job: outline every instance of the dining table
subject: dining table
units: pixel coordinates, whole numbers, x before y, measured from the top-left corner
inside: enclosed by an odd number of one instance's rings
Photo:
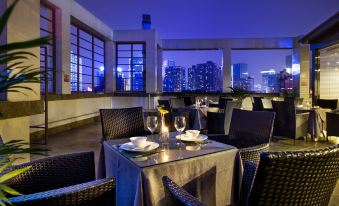
[[[162,183],[162,177],[167,176],[175,182],[207,205],[232,205],[236,203],[239,197],[242,174],[242,164],[238,149],[232,146],[216,142],[208,139],[202,142],[186,142],[184,146],[177,146],[177,132],[171,132],[168,139],[164,139],[158,135],[148,136],[148,141],[152,141],[158,143],[159,147],[152,152],[143,153],[133,152],[129,152],[122,149],[124,144],[130,142],[129,138],[103,141],[105,167],[106,177],[116,176],[116,205],[133,205],[137,206],[142,205],[166,205],[164,187]]]

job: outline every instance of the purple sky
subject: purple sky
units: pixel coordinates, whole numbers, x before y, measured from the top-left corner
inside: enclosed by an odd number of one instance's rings
[[[141,29],[142,14],[150,14],[152,19],[152,28],[157,30],[160,37],[164,39],[189,38],[221,38],[230,37],[234,38],[259,37],[293,37],[306,34],[323,22],[339,10],[339,4],[338,0],[168,0],[75,0],[78,2],[113,29]],[[281,56],[290,50],[282,50],[280,51],[259,51],[254,55],[253,51],[236,51],[232,52],[232,63],[244,62],[249,64],[249,73],[259,73],[261,69],[273,68],[271,67],[283,68],[285,64],[285,58]],[[166,54],[164,55],[164,59],[173,59],[183,66],[204,62],[207,60],[221,61],[219,54],[208,52],[204,55],[201,51],[189,56],[180,51]],[[262,79],[254,75],[256,83]]]
[[[76,0],[113,29],[137,29],[141,28],[141,16],[143,13],[150,14],[152,18],[152,28],[157,30],[161,38],[197,38],[220,37],[279,37],[296,36],[307,33],[325,20],[339,10],[339,5],[338,0],[172,0],[168,1],[164,0]]]
[[[222,66],[222,50],[185,50],[183,51],[164,51],[163,54],[163,60],[173,60],[175,61],[177,66],[182,66],[187,68],[200,63],[204,63],[207,61],[211,61],[215,62],[218,66]]]
[[[286,56],[292,54],[292,50],[285,49],[283,50],[232,50],[232,64],[239,63],[247,63],[248,72],[250,76],[254,77],[254,84],[262,83],[262,80],[260,72],[264,70],[275,69],[276,73],[286,68]]]

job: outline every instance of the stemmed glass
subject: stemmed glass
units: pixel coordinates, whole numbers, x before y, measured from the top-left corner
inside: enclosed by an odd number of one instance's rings
[[[158,125],[157,116],[147,116],[147,127],[150,131],[152,134],[152,140],[153,138],[153,134],[156,129]]]
[[[177,116],[175,117],[175,121],[174,125],[176,129],[179,133],[179,137],[180,135],[179,140],[180,140],[177,144],[179,147],[184,146],[185,146],[184,142],[183,144],[181,140],[181,135],[184,130],[186,125],[186,121],[184,116]]]

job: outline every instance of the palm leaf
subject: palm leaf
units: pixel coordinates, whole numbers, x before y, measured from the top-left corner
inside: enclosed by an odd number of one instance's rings
[[[0,156],[3,155],[21,154],[26,153],[34,154],[39,155],[44,155],[44,152],[49,151],[45,149],[35,148],[27,148],[28,144],[22,140],[13,140],[1,145],[0,146]]]
[[[16,0],[11,4],[13,5],[9,6],[0,18],[0,34],[2,33],[5,27],[12,12],[15,6],[18,2],[18,0]]]
[[[25,167],[13,170],[1,176],[0,177],[0,182],[2,183],[22,173],[30,169],[32,167],[30,166],[26,167]]]
[[[2,206],[6,206],[4,202],[3,204],[3,201],[9,204],[12,205],[12,204],[6,197],[0,189],[0,198],[2,201],[0,201],[0,205]]]
[[[26,60],[30,58],[31,57],[36,57],[37,56],[30,52],[25,52],[19,51],[21,52],[14,52],[8,53],[1,55],[0,56],[0,64],[4,64],[9,63],[13,61],[22,60]]]
[[[17,196],[17,195],[21,195],[22,194],[18,192],[12,188],[3,184],[0,184],[0,189],[4,191],[9,194]]]
[[[7,157],[5,158],[4,158],[1,160],[2,162],[2,165],[0,169],[0,173],[1,173],[5,170],[10,166],[12,165],[12,163],[17,159],[13,159],[13,160],[6,162],[8,163],[3,164],[5,162],[10,158]]]
[[[3,53],[15,50],[20,50],[35,47],[37,47],[48,43],[49,39],[48,37],[42,37],[36,39],[25,41],[20,42],[10,43],[3,45],[0,46],[0,54]]]

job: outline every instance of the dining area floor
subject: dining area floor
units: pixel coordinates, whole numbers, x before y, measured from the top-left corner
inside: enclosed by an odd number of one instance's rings
[[[54,135],[49,136],[48,140],[48,144],[46,146],[42,145],[34,144],[30,147],[37,148],[43,148],[48,150],[46,153],[47,156],[51,156],[88,151],[94,151],[95,155],[95,162],[96,168],[98,165],[100,149],[100,142],[102,134],[101,124],[100,122],[96,122],[81,127],[75,128],[71,130]],[[270,144],[269,151],[280,151],[303,150],[308,150],[319,149],[327,147],[335,144],[339,144],[339,138],[331,137],[329,142],[315,142],[309,141],[307,142],[303,140],[297,140],[295,146],[292,139],[280,138],[274,137]],[[337,184],[333,194],[329,205],[334,206],[339,204],[339,184]],[[38,159],[46,157],[44,156],[32,155],[30,160],[34,160]]]

